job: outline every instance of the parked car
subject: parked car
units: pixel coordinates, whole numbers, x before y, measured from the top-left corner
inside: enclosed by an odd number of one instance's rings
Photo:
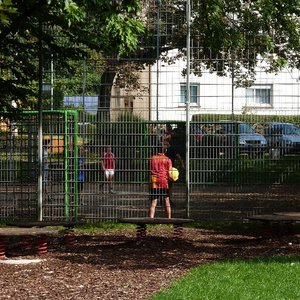
[[[253,128],[258,132],[264,135],[267,141],[270,150],[277,149],[279,150],[281,154],[292,153],[300,153],[300,128],[294,124],[290,123],[274,122],[264,122],[262,123],[258,123],[254,124]]]
[[[251,154],[263,154],[267,149],[267,141],[265,137],[261,134],[257,133],[252,127],[250,123],[238,121],[234,122],[230,121],[222,121],[223,130],[226,135],[238,136],[238,140],[239,148],[240,153]]]
[[[218,151],[217,155],[223,155],[231,157],[235,156],[236,153],[245,154],[257,155],[262,154],[267,150],[267,142],[264,136],[254,131],[254,130],[249,123],[237,121],[231,121],[224,120],[213,123],[207,123],[201,125],[201,135],[196,135],[195,133],[195,138],[199,136],[200,137],[199,144],[205,147],[210,150],[215,149]]]

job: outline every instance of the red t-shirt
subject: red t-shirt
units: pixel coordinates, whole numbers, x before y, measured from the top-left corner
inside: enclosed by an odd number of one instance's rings
[[[157,155],[153,155],[150,159],[151,180],[151,187],[154,188],[168,188],[168,177],[169,171],[172,167],[172,163],[170,159],[163,153],[158,153]]]
[[[104,169],[114,169],[115,167],[115,157],[113,153],[111,152],[105,152],[103,155],[103,161]]]

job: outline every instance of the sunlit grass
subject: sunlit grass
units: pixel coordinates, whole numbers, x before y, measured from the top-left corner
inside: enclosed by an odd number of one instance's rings
[[[87,223],[82,225],[75,226],[75,231],[87,234],[91,233],[95,233],[103,231],[114,231],[127,230],[131,231],[135,230],[135,225],[131,224],[126,224],[110,221],[106,221],[108,222]]]
[[[273,257],[271,258],[265,258],[250,260],[243,260],[227,261],[212,263],[201,265],[193,269],[183,278],[173,283],[170,289],[161,291],[151,298],[151,300],[212,300],[216,299],[223,300],[256,300],[260,299],[265,300],[296,300],[300,299],[300,288],[299,284],[300,264],[300,257]]]

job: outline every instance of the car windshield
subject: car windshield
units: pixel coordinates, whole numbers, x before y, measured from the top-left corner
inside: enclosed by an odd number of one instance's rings
[[[248,134],[254,134],[256,133],[254,129],[252,128],[250,124],[246,123],[238,123],[238,133],[237,130],[237,125],[233,123],[228,123],[223,125],[224,133],[231,133]]]
[[[255,134],[255,130],[252,128],[250,124],[246,123],[240,123],[239,126],[239,132],[242,134]]]
[[[294,125],[290,124],[277,124],[279,125],[274,125],[274,131],[275,131],[281,134],[292,135],[300,135],[300,128]]]

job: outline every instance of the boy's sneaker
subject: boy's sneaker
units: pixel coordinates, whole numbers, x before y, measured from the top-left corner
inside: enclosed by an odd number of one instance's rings
[[[109,192],[111,194],[116,194],[116,192],[115,191],[111,189]]]

